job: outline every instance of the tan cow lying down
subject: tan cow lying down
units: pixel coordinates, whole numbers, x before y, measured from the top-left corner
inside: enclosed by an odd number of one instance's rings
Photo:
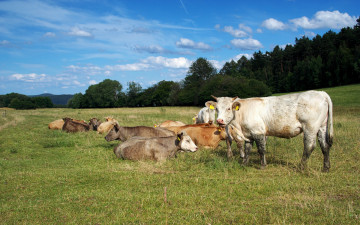
[[[53,121],[48,124],[48,128],[52,130],[62,130],[62,128],[64,124],[64,120],[63,119],[60,119]]]
[[[198,147],[202,146],[207,148],[211,148],[213,149],[217,148],[221,140],[226,140],[227,136],[225,128],[216,127],[212,127],[206,126],[208,127],[194,126],[189,126],[182,129],[181,130],[181,131],[185,131],[191,138]],[[174,131],[178,130],[178,128],[176,127],[169,127],[165,129],[168,129]]]
[[[184,131],[175,136],[165,137],[156,137],[148,138],[138,137],[134,137],[122,143],[113,149],[115,154],[119,158],[131,160],[148,160],[163,161],[167,159],[175,156],[177,152],[181,150],[186,151],[195,152],[197,149],[197,147],[191,139]]]
[[[193,127],[217,127],[211,122],[209,123],[194,124],[190,124],[182,126],[165,127],[164,129],[167,129],[172,131],[176,133],[181,132],[179,131],[186,129],[184,128]]]
[[[63,119],[59,119],[54,121],[53,121],[48,124],[48,128],[52,130],[62,130],[64,123],[65,123]],[[87,123],[83,120],[70,119],[73,121],[76,121],[82,123]]]
[[[180,121],[177,121],[167,120],[158,125],[154,125],[154,127],[165,127],[178,126],[182,126],[186,125],[186,124]]]
[[[90,127],[87,123],[71,119],[72,118],[63,118],[64,124],[62,128],[63,131],[75,133],[73,132],[84,132],[89,131]]]
[[[114,118],[110,117],[105,117],[106,120],[107,121],[102,123],[98,126],[97,131],[98,134],[107,133],[114,127],[114,125],[118,123]]]
[[[171,131],[164,128],[159,128],[143,126],[129,127],[123,127],[116,123],[113,127],[105,137],[105,138],[108,142],[111,141],[116,140],[125,141],[132,137],[136,136],[145,137],[164,137],[173,136],[177,133]]]

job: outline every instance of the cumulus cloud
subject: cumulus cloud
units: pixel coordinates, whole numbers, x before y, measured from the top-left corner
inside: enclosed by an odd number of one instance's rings
[[[182,48],[196,49],[201,50],[212,50],[211,46],[208,45],[202,42],[197,42],[197,43],[192,40],[184,38],[181,38],[179,42],[178,40],[176,43],[176,46]]]
[[[249,27],[243,24],[239,24],[237,29],[231,26],[226,26],[222,29],[221,30],[221,26],[217,24],[215,27],[218,30],[228,33],[234,37],[241,38],[249,36],[252,32],[252,29]]]
[[[250,38],[246,39],[235,39],[231,40],[231,43],[234,47],[239,48],[243,50],[256,50],[262,48],[263,48],[263,46],[258,40]]]
[[[143,63],[134,63],[132,64],[117,65],[111,66],[109,65],[104,67],[108,71],[139,71],[148,70],[151,66],[149,64]]]
[[[15,73],[17,74],[12,74],[10,77],[11,80],[14,80],[26,82],[43,82],[47,80],[48,78],[46,74],[39,74],[33,73],[27,74],[23,74]]]
[[[72,36],[87,37],[92,37],[92,34],[84,30],[81,30],[81,29],[77,27],[73,27],[69,33],[68,34]]]
[[[270,18],[268,19],[264,21],[263,20],[262,26],[270,30],[283,30],[287,28],[287,27],[284,23],[273,18]]]
[[[183,68],[187,68],[191,65],[191,61],[183,57],[173,58],[168,58],[160,56],[156,57],[148,57],[147,59],[143,60],[144,63],[148,63],[154,65],[156,65],[168,68],[174,68],[178,69]]]
[[[325,28],[340,29],[344,27],[356,25],[356,19],[358,19],[354,16],[351,16],[347,13],[340,13],[340,12],[336,10],[337,11],[318,11],[314,16],[312,19],[310,19],[304,16],[304,17],[293,19],[289,21],[294,24],[297,27],[301,27],[305,29],[314,29]]]

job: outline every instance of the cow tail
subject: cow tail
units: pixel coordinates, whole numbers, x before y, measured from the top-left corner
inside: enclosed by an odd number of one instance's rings
[[[327,126],[326,137],[326,141],[328,144],[328,145],[332,146],[333,142],[333,104],[331,99],[329,95],[327,93],[326,96],[326,100],[328,104],[328,115]]]

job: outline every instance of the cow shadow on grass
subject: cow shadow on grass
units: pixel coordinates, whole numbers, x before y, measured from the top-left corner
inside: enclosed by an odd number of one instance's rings
[[[252,150],[249,154],[249,160],[248,164],[244,165],[243,163],[243,159],[240,155],[240,154],[239,150],[237,150],[233,149],[233,157],[230,159],[227,158],[227,150],[222,148],[218,148],[214,150],[214,154],[218,157],[228,161],[237,161],[241,166],[259,169],[264,169],[262,168],[261,167],[261,162],[259,154],[256,148]],[[299,171],[299,165],[296,163],[290,162],[289,160],[278,158],[269,152],[268,154],[266,154],[267,165],[276,165],[288,168],[289,169],[295,171]]]

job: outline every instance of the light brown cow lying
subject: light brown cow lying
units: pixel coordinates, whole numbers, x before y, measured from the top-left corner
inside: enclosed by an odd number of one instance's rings
[[[180,131],[190,127],[216,127],[211,121],[210,123],[206,123],[194,124],[190,124],[182,126],[178,126],[166,127],[164,128],[170,130],[176,133],[180,132]]]
[[[48,124],[48,128],[52,130],[62,130],[62,128],[64,124],[64,120],[63,119],[60,119],[53,121]]]
[[[114,127],[114,125],[118,123],[114,118],[110,117],[105,117],[106,120],[107,121],[102,123],[98,126],[97,131],[98,134],[107,133]]]
[[[177,133],[171,131],[164,128],[158,128],[142,126],[130,127],[123,127],[116,123],[114,126],[105,137],[105,138],[108,142],[111,141],[116,140],[125,141],[132,137],[136,136],[145,137],[164,137],[173,136]]]
[[[182,150],[186,151],[195,152],[197,149],[197,147],[191,139],[184,131],[175,136],[165,137],[156,137],[148,138],[138,137],[134,137],[122,143],[114,148],[114,152],[117,157],[130,160],[147,160],[164,161],[168,158],[174,157],[178,151]]]
[[[178,126],[182,126],[186,125],[186,124],[180,121],[177,121],[167,120],[158,125],[154,125],[154,127],[165,127]]]
[[[193,126],[186,126],[181,129],[181,131],[185,131],[191,138],[197,146],[201,146],[214,149],[217,148],[221,140],[226,140],[227,136],[225,128],[215,127]],[[176,127],[168,127],[169,130],[176,132],[179,129]]]

